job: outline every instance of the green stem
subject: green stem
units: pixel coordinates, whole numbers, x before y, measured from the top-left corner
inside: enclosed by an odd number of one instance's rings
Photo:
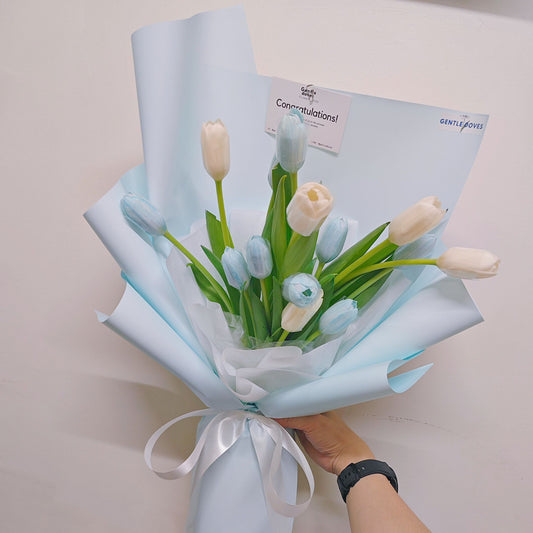
[[[222,187],[222,181],[215,180],[217,197],[218,204],[222,231],[224,243],[226,247],[234,247],[233,243],[228,226],[226,216],[224,204],[223,194]]]
[[[251,333],[253,334],[253,338],[257,338],[257,333],[254,320],[253,311],[252,305],[249,293],[248,291],[249,287],[242,290],[243,293],[250,313],[251,323]]]
[[[276,346],[281,346],[288,336],[290,332],[284,329],[279,339],[276,344]]]
[[[353,272],[360,266],[368,261],[373,257],[379,253],[384,249],[392,244],[388,238],[382,242],[371,249],[359,258],[338,274],[335,280],[336,285],[341,283],[348,278],[352,272]]]
[[[218,295],[225,304],[229,311],[233,313],[234,309],[228,296],[217,281],[213,277],[210,273],[195,256],[186,249],[171,233],[167,231],[162,235],[168,240],[192,263],[194,264],[211,283]]]
[[[298,173],[290,173],[291,184],[291,188],[292,192],[291,197],[294,195],[298,187],[297,174]]]
[[[268,323],[270,328],[271,322],[271,317],[269,299],[268,290],[267,292],[266,284],[264,279],[261,279],[260,282],[261,289],[263,297],[263,304],[264,306],[267,319],[267,323]]]
[[[325,265],[325,263],[319,262],[318,265],[317,269],[314,275],[314,277],[318,279],[320,276]]]
[[[356,289],[353,293],[348,296],[348,299],[354,300],[356,297],[367,289],[380,279],[389,274],[393,269],[389,268],[384,270],[380,273],[373,277],[369,280]]]
[[[321,333],[321,331],[319,330],[317,330],[308,338],[306,344],[308,344],[310,343],[318,337]]]
[[[374,271],[384,269],[390,269],[394,268],[398,266],[421,265],[430,265],[437,266],[437,259],[409,259],[405,260],[386,261],[381,263],[367,266],[353,272],[352,278]]]

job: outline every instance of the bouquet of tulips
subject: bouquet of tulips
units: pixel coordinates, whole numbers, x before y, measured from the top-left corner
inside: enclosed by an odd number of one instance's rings
[[[484,278],[495,274],[500,260],[487,251],[455,248],[444,251],[439,238],[446,213],[436,196],[427,196],[387,222],[396,205],[399,212],[417,198],[422,186],[440,195],[451,209],[475,156],[481,137],[438,129],[443,110],[354,95],[341,158],[318,150],[307,153],[307,131],[302,116],[295,108],[282,118],[276,134],[276,151],[268,172],[272,194],[263,200],[266,211],[257,212],[249,170],[269,148],[270,139],[260,131],[269,80],[253,74],[250,45],[242,10],[235,8],[141,29],[132,37],[146,163],[131,170],[84,215],[122,269],[127,288],[112,315],[97,314],[100,320],[180,378],[207,407],[173,419],[156,431],[147,444],[144,457],[149,467],[163,479],[177,479],[194,472],[187,532],[202,533],[247,531],[290,533],[293,518],[305,510],[313,493],[314,481],[307,461],[289,433],[271,419],[322,412],[406,391],[423,376],[431,364],[402,373],[394,372],[433,344],[478,323],[482,318],[459,278]],[[171,470],[159,472],[152,465],[153,446],[167,429],[184,418],[201,416],[195,449],[187,459]],[[227,217],[222,186],[230,168],[229,135],[220,120],[202,125],[201,148],[189,141],[205,119],[220,112],[241,126],[234,131],[239,154],[248,147],[251,156],[233,164],[236,200]],[[191,176],[202,172],[200,159],[215,182],[218,214],[207,211],[201,222],[206,175],[192,181]],[[358,236],[357,212],[385,186],[389,187],[387,205],[376,202],[360,216],[367,225],[383,224]],[[322,168],[324,183],[298,183],[298,174],[307,159],[313,169]],[[413,179],[388,180],[389,169],[417,161]],[[298,464],[311,487],[309,497],[299,504],[296,497]],[[400,140],[390,134],[390,110],[410,125]],[[391,165],[373,165],[376,146],[391,153]],[[450,180],[443,181],[440,170],[450,154],[456,155]],[[364,169],[373,169],[373,181],[363,181],[358,159],[365,159]],[[419,158],[421,142],[432,148]],[[330,189],[336,191],[338,202],[335,210]],[[339,194],[355,199],[345,203]]]
[[[250,235],[244,250],[235,249],[226,216],[222,188],[223,180],[229,171],[230,153],[228,133],[221,119],[203,124],[201,138],[204,167],[215,182],[219,209],[219,218],[207,210],[205,222],[208,239],[201,247],[210,270],[168,231],[165,221],[154,206],[135,194],[126,194],[121,203],[123,214],[133,227],[154,237],[162,236],[170,241],[185,257],[196,282],[206,299],[219,305],[231,329],[238,332],[243,347],[253,349],[290,344],[300,346],[303,354],[333,337],[342,335],[357,318],[359,310],[368,305],[395,269],[433,265],[450,276],[462,278],[482,278],[496,275],[499,259],[487,250],[451,248],[437,258],[429,257],[437,239],[428,233],[440,224],[446,212],[437,197],[425,197],[389,222],[384,223],[346,249],[345,243],[348,231],[348,220],[343,217],[328,218],[333,206],[333,198],[325,185],[313,182],[298,185],[298,171],[304,165],[307,146],[307,132],[303,117],[297,109],[293,109],[281,119],[277,130],[276,151],[269,173],[272,192],[261,235]],[[375,244],[387,229],[388,236]]]

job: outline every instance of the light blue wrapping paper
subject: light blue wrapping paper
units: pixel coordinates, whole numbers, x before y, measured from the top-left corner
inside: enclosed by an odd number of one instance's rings
[[[258,533],[291,532],[293,519],[285,517],[269,509],[264,503],[265,499],[261,479],[260,471],[249,432],[247,431],[232,448],[220,457],[207,471],[200,481],[194,475],[187,529],[188,532],[201,533],[211,533],[215,531]],[[297,467],[292,457],[285,452],[282,458],[282,479],[278,480],[288,500],[294,500],[297,487]],[[266,439],[267,446],[271,449],[273,444]],[[200,424],[199,432],[201,432],[204,424]]]
[[[146,197],[163,212],[171,231],[178,237],[187,234],[192,223],[203,218],[205,208],[217,213],[214,184],[203,168],[199,138],[202,122],[222,117],[231,136],[231,171],[223,183],[227,207],[264,210],[271,194],[266,175],[274,149],[273,139],[263,132],[270,79],[256,75],[244,14],[238,7],[200,15],[184,21],[159,24],[138,30],[132,38],[145,160],[145,164],[129,171],[85,216],[120,266],[128,283],[123,298],[111,316],[99,315],[100,320],[180,377],[206,405],[221,410],[242,409],[242,404],[218,378],[191,327],[190,321],[166,269],[167,247],[134,232],[123,219],[118,203],[129,190]],[[358,220],[360,235],[389,219],[425,195],[437,195],[448,210],[454,207],[475,158],[483,135],[463,135],[439,128],[439,120],[447,110],[354,94],[339,156],[309,147],[307,160],[299,175],[300,182],[322,180],[336,198],[334,212]],[[361,320],[365,327],[343,342],[334,364],[318,380],[272,392],[256,404],[266,416],[283,417],[316,413],[406,391],[427,371],[431,364],[393,377],[388,375],[431,345],[479,322],[482,318],[460,281],[447,278],[428,268],[414,282],[399,273],[392,276]],[[194,477],[188,532],[291,532],[293,520],[272,513],[261,490],[261,474],[247,433],[198,479]],[[283,454],[284,479],[279,481],[289,501],[296,499],[296,468],[291,456]]]

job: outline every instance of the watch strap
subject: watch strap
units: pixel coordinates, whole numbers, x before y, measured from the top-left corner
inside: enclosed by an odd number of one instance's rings
[[[362,478],[374,474],[382,474],[387,478],[397,493],[398,491],[398,483],[396,475],[392,468],[387,463],[373,459],[368,459],[356,463],[352,463],[345,468],[338,476],[337,481],[343,500],[346,502],[346,498],[351,488]]]

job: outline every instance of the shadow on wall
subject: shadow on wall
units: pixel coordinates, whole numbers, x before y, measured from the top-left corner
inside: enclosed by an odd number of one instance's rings
[[[147,441],[154,431],[168,421],[185,413],[206,407],[184,385],[172,391],[149,385],[100,376],[90,375],[80,375],[73,379],[76,394],[70,395],[70,403],[59,423],[59,429],[66,433],[119,446],[143,451]],[[192,418],[181,423],[167,432],[156,447],[157,455],[172,458],[188,456],[194,447],[196,428],[199,418]]]
[[[478,11],[503,16],[521,19],[533,20],[533,2],[529,0],[441,0],[415,0],[413,1],[442,5],[474,11]]]

